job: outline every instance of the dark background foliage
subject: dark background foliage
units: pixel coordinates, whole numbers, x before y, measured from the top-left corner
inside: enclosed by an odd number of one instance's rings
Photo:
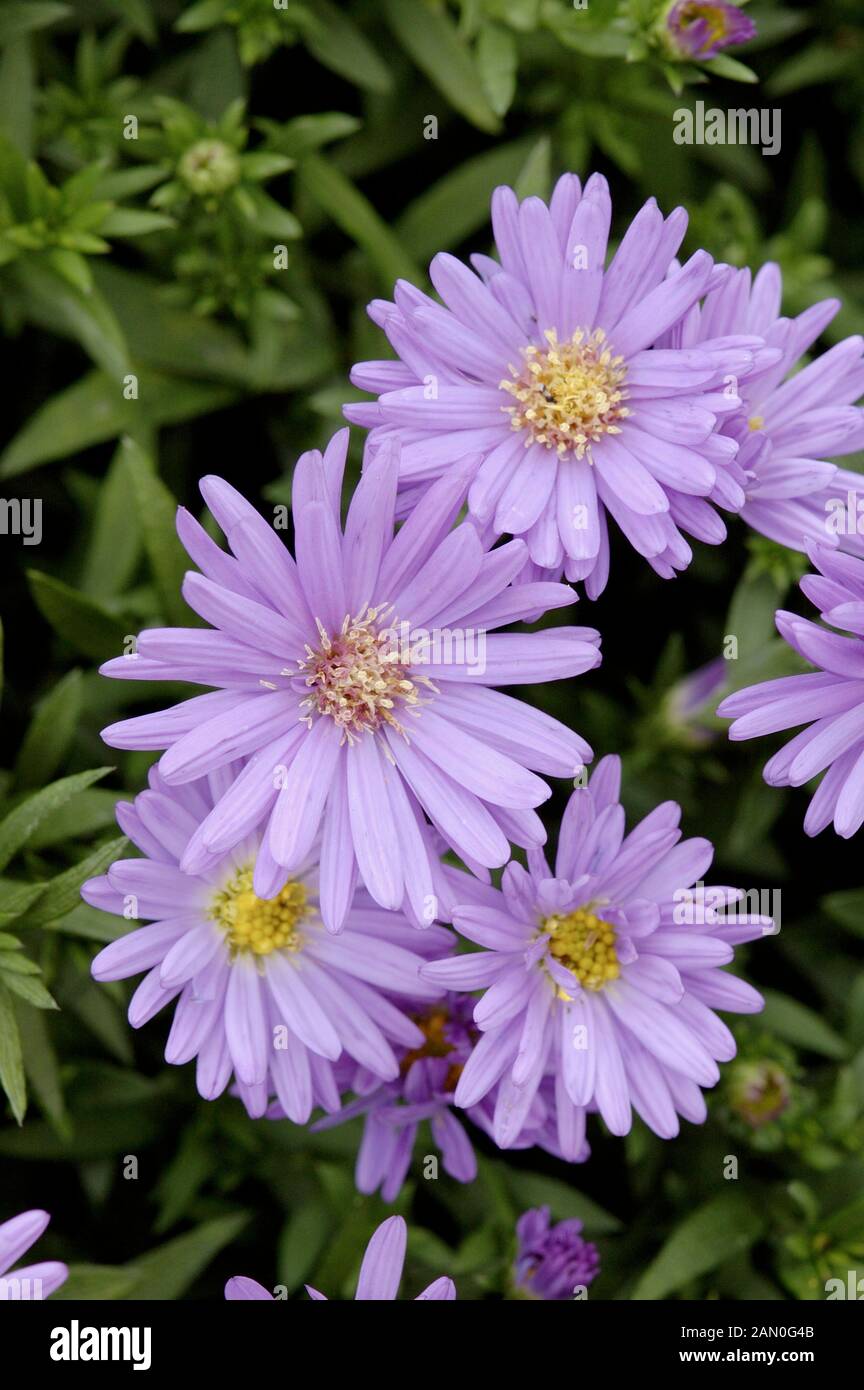
[[[173,692],[101,680],[94,668],[142,626],[191,620],[176,590],[185,565],[171,528],[175,500],[201,514],[197,478],[219,471],[266,509],[288,501],[293,460],[337,429],[351,362],[386,350],[364,308],[403,274],[422,286],[435,251],[489,250],[488,197],[498,182],[545,195],[558,172],[601,170],[611,179],[618,236],[646,196],[690,210],[689,243],[737,264],[781,263],[789,313],[831,294],[844,302],[825,345],[860,327],[863,147],[861,9],[851,0],[750,7],[760,36],[745,48],[699,68],[673,61],[657,40],[658,7],[647,0],[592,0],[583,12],[560,0],[359,0],[355,4],[148,0],[4,0],[0,5],[0,293],[4,394],[2,498],[43,500],[42,544],[2,535],[5,642],[0,823],[0,1078],[9,1100],[0,1120],[0,1219],[36,1204],[54,1213],[40,1250],[74,1264],[67,1297],[219,1297],[225,1276],[241,1271],[296,1293],[306,1277],[335,1295],[350,1290],[360,1251],[386,1208],[353,1192],[354,1125],[315,1137],[286,1123],[250,1122],[237,1101],[201,1102],[189,1070],[163,1064],[164,1019],[133,1036],[124,1018],[128,987],[92,985],[88,961],[116,926],[78,901],[78,884],[118,855],[113,802],[143,786],[148,756],[106,751],[98,729]],[[617,538],[608,592],[572,615],[602,629],[604,666],[590,677],[524,693],[625,761],[624,802],[635,817],[669,796],[683,803],[686,829],[716,842],[714,880],[782,894],[782,931],[742,954],[744,973],[768,993],[766,1014],[735,1026],[743,1062],[780,1069],[788,1095],[782,1115],[758,1125],[741,1112],[738,1063],[711,1097],[709,1123],[664,1144],[640,1125],[622,1142],[592,1123],[590,1163],[571,1169],[538,1152],[502,1156],[480,1138],[481,1175],[471,1188],[414,1173],[397,1206],[410,1217],[409,1292],[445,1269],[467,1299],[506,1293],[515,1217],[532,1204],[582,1218],[604,1261],[591,1297],[813,1298],[864,1255],[864,988],[860,849],[827,833],[810,842],[801,829],[807,793],[768,790],[759,778],[767,744],[732,747],[709,710],[683,712],[681,680],[738,638],[727,689],[791,668],[772,628],[775,607],[795,606],[803,559],[758,540],[734,520],[723,548],[698,547],[690,571],[663,583]],[[768,159],[751,147],[674,145],[672,113],[696,101],[782,110],[782,150]],[[193,189],[182,155],[200,140],[220,140],[229,184]],[[551,838],[567,793],[565,786],[550,805]],[[723,1179],[728,1156],[738,1158],[738,1181]]]

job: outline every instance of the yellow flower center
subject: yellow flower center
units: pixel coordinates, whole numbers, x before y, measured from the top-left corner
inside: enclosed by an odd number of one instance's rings
[[[565,915],[548,917],[543,923],[543,929],[551,936],[550,953],[563,966],[572,972],[584,989],[596,991],[620,976],[620,966],[615,948],[616,934],[610,925],[585,908],[580,908]]]
[[[682,11],[679,21],[681,28],[685,31],[693,25],[703,21],[708,25],[708,36],[703,45],[704,48],[725,37],[730,27],[725,12],[716,5],[708,3],[699,3],[695,0]]]
[[[622,357],[613,355],[606,343],[604,331],[596,328],[591,334],[579,328],[568,341],[559,344],[555,330],[548,330],[544,335],[548,344],[546,350],[533,345],[522,349],[523,363],[518,367],[510,365],[510,376],[498,384],[514,398],[514,405],[502,407],[510,415],[512,428],[526,432],[525,444],[537,443],[554,450],[561,456],[569,452],[579,459],[590,453],[591,446],[608,433],[620,433],[618,422],[630,413],[623,403],[628,393],[623,387],[627,372]]]
[[[277,950],[299,951],[303,942],[303,935],[298,929],[300,922],[310,913],[305,885],[298,881],[289,881],[275,898],[268,900],[259,899],[253,891],[253,869],[248,867],[241,870],[213,897],[210,916],[225,930],[232,957],[244,951],[257,956],[266,956]]]
[[[311,692],[301,703],[307,713],[302,717],[310,727],[314,714],[330,716],[343,731],[348,743],[358,735],[377,731],[384,723],[404,733],[396,711],[420,704],[418,685],[422,684],[434,689],[431,682],[421,677],[409,679],[392,629],[378,628],[376,621],[384,609],[369,607],[362,617],[346,617],[339,632],[331,636],[317,619],[321,646],[316,650],[306,645],[306,657],[297,663]]]
[[[762,429],[764,425],[764,417],[756,415],[748,419],[748,426],[751,432],[755,432]]]
[[[424,1043],[405,1053],[400,1065],[400,1073],[404,1078],[416,1061],[426,1058],[444,1058],[455,1050],[455,1046],[445,1037],[445,1030],[450,1020],[447,1010],[435,1005],[422,1015],[413,1015],[413,1020],[425,1037]],[[448,1093],[455,1090],[464,1067],[464,1063],[455,1062],[449,1065],[443,1084],[443,1090]]]

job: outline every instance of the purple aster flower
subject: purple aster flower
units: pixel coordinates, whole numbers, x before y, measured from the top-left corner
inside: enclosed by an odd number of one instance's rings
[[[752,280],[749,269],[738,270],[706,297],[703,307],[694,306],[662,340],[667,349],[698,349],[701,342],[722,335],[756,334],[780,354],[774,363],[733,384],[741,399],[741,407],[723,420],[721,434],[736,441],[739,451],[726,470],[747,497],[740,516],[755,530],[784,546],[803,551],[807,539],[837,544],[830,522],[831,502],[864,485],[861,476],[839,468],[826,460],[857,451],[864,445],[864,411],[854,405],[864,392],[864,339],[856,335],[844,340],[799,370],[800,358],[809,350],[841,307],[834,298],[817,303],[792,320],[780,317],[782,282],[779,266],[767,262]],[[864,549],[855,530],[851,548]]]
[[[428,1120],[446,1172],[458,1182],[473,1182],[477,1171],[476,1156],[466,1131],[451,1109],[454,1091],[478,1034],[473,1022],[471,1002],[454,994],[444,999],[415,1006],[410,1015],[423,1036],[419,1046],[401,1049],[398,1078],[383,1085],[373,1077],[371,1091],[361,1078],[354,1081],[351,1088],[362,1093],[338,1113],[316,1123],[312,1130],[327,1129],[363,1114],[366,1118],[355,1170],[357,1190],[368,1195],[379,1190],[384,1201],[395,1201],[408,1173],[420,1125]]]
[[[369,1241],[361,1266],[354,1301],[392,1301],[396,1299],[404,1265],[407,1240],[407,1227],[403,1217],[394,1215],[386,1219],[377,1229]],[[456,1297],[455,1285],[449,1277],[441,1277],[428,1286],[415,1300],[454,1301]],[[317,1301],[327,1301],[326,1296],[307,1285],[309,1296]]]
[[[395,1201],[408,1174],[421,1123],[428,1121],[446,1173],[458,1182],[473,1182],[477,1172],[476,1156],[468,1133],[453,1111],[454,1092],[469,1056],[480,1035],[473,1021],[473,1001],[454,994],[410,1013],[425,1038],[421,1046],[402,1050],[399,1080],[382,1085],[376,1078],[356,1074],[349,1086],[358,1096],[337,1113],[315,1123],[313,1130],[326,1130],[363,1114],[365,1123],[355,1170],[356,1188],[366,1195],[379,1191],[384,1201]],[[562,1157],[556,1142],[553,1104],[548,1087],[539,1091],[514,1148],[528,1148],[536,1144]],[[468,1118],[489,1136],[494,1138],[494,1093],[470,1108]],[[586,1161],[590,1151],[584,1142],[573,1161]],[[282,1118],[280,1106],[270,1111],[271,1118]]]
[[[451,255],[438,254],[429,272],[444,307],[404,281],[396,284],[395,303],[375,301],[368,311],[385,332],[399,360],[361,363],[351,373],[354,384],[379,395],[376,403],[346,406],[347,417],[372,429],[372,445],[395,434],[401,441],[402,506],[408,508],[436,480],[478,455],[468,496],[470,511],[487,536],[523,535],[534,567],[584,582],[592,599],[604,589],[609,567],[607,516],[611,516],[637,551],[665,578],[686,567],[693,556],[682,532],[717,545],[726,532],[713,504],[736,511],[745,496],[724,466],[737,453],[737,441],[718,433],[718,423],[741,404],[728,383],[775,359],[756,334],[725,335],[686,349],[656,349],[656,341],[729,273],[700,250],[682,268],[674,260],[688,220],[681,207],[665,219],[652,198],[633,219],[608,267],[604,269],[612,208],[607,182],[595,173],[585,187],[570,173],[558,181],[549,205],[533,196],[520,203],[511,188],[499,187],[492,198],[492,221],[501,264],[483,255],[471,258],[476,274]]]
[[[589,1286],[599,1272],[600,1262],[596,1246],[582,1237],[582,1221],[570,1218],[551,1226],[549,1206],[526,1211],[519,1220],[516,1229],[518,1248],[513,1274],[516,1288],[527,1297],[546,1300],[571,1300],[578,1288]]]
[[[666,32],[672,48],[682,55],[700,61],[710,60],[727,47],[743,44],[753,38],[757,32],[756,25],[739,7],[724,0],[677,0],[668,13],[666,19]]]
[[[306,1123],[314,1106],[336,1111],[341,1103],[333,1065],[344,1055],[385,1082],[400,1074],[395,1046],[418,1047],[424,1042],[420,1029],[390,1000],[390,995],[432,1001],[441,991],[418,977],[423,958],[412,949],[418,940],[447,950],[452,937],[444,928],[430,927],[422,934],[399,915],[380,910],[363,888],[356,891],[346,911],[342,936],[334,938],[321,923],[319,846],[315,844],[287,881],[264,900],[254,890],[256,867],[264,850],[254,834],[227,853],[209,854],[196,875],[183,873],[178,863],[224,787],[237,777],[239,768],[230,763],[208,777],[172,788],[153,767],[148,790],[117,808],[118,822],[146,857],[117,861],[104,876],[85,882],[81,895],[93,906],[127,917],[151,921],[106,946],[93,960],[92,973],[101,982],[147,972],[129,1004],[129,1022],[137,1029],[177,999],[165,1053],[167,1062],[179,1065],[197,1058],[197,1087],[203,1098],[214,1099],[228,1087],[233,1073],[249,1114],[262,1117],[273,1092],[293,1122]]]
[[[63,1263],[55,1261],[43,1262],[12,1270],[13,1266],[43,1234],[51,1219],[47,1212],[37,1209],[24,1212],[0,1224],[0,1301],[41,1301],[46,1299],[65,1283],[68,1277],[68,1267]]]
[[[392,1301],[396,1299],[404,1265],[407,1239],[407,1227],[403,1217],[394,1215],[384,1221],[377,1229],[369,1241],[361,1266],[354,1301]],[[255,1280],[240,1275],[229,1280],[225,1287],[225,1299],[231,1301],[274,1300],[272,1294]],[[428,1286],[415,1300],[454,1301],[457,1297],[452,1279],[441,1277]],[[307,1285],[307,1292],[314,1301],[328,1301],[325,1295]]]
[[[246,1276],[236,1276],[229,1279],[225,1284],[224,1297],[226,1301],[275,1301],[274,1296],[258,1282]]]
[[[208,773],[221,791],[183,852],[181,869],[194,874],[263,825],[254,883],[256,895],[269,899],[306,861],[319,833],[322,919],[335,932],[344,921],[357,873],[377,904],[406,911],[419,926],[435,917],[434,870],[424,834],[424,813],[466,864],[493,867],[507,862],[510,840],[523,846],[543,843],[546,834],[534,808],[551,793],[536,772],[571,777],[592,755],[587,743],[554,719],[489,686],[531,683],[581,674],[599,664],[599,633],[586,627],[549,628],[532,634],[496,633],[493,629],[574,600],[563,584],[511,585],[528,555],[520,540],[486,553],[472,524],[453,525],[468,486],[466,470],[449,469],[393,537],[398,451],[379,449],[353,495],[343,533],[339,505],[348,435],[344,430],[322,454],[306,453],[297,464],[293,485],[296,562],[266,521],[226,481],[205,477],[200,486],[234,553],[224,553],[186,511],[179,511],[178,534],[203,573],[188,573],[182,590],[188,602],[213,628],[144,630],[136,654],[109,661],[102,672],[124,678],[184,680],[217,688],[167,710],[114,724],[102,734],[111,747],[168,750],[159,762],[165,783],[180,787]]]
[[[669,1139],[679,1131],[678,1115],[700,1123],[707,1112],[700,1087],[712,1087],[720,1077],[715,1063],[735,1056],[735,1039],[713,1011],[759,1012],[763,1000],[751,986],[719,969],[733,958],[735,944],[760,937],[772,928],[769,918],[727,913],[743,894],[732,888],[705,888],[701,879],[714,854],[705,839],[681,840],[679,806],[662,803],[625,837],[624,811],[619,802],[620,761],[610,756],[601,761],[588,786],[573,792],[563,818],[554,875],[541,851],[530,850],[528,871],[514,861],[505,868],[501,891],[485,887],[486,905],[467,904],[453,912],[456,928],[485,951],[425,965],[420,974],[449,989],[486,990],[473,1015],[483,1035],[463,1069],[455,1094],[456,1105],[472,1107],[500,1081],[495,1103],[494,1138],[505,1149],[517,1139],[538,1088],[548,1074],[554,1079],[559,1144],[563,1152],[573,1151],[584,1135],[586,1107],[595,1106],[614,1135],[630,1131],[632,1105],[656,1134]]]
[[[864,821],[864,560],[817,545],[809,547],[810,558],[819,573],[804,576],[799,585],[825,622],[847,634],[842,636],[796,614],[781,610],[774,616],[779,633],[795,652],[818,670],[759,683],[732,694],[719,705],[718,715],[735,719],[728,733],[733,741],[758,737],[803,725],[807,725],[766,763],[763,776],[769,785],[799,787],[825,772],[804,820],[805,833],[813,837],[833,822],[837,834],[850,839]]]

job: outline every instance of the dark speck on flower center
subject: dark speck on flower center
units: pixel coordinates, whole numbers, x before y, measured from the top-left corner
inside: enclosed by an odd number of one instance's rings
[[[546,331],[547,348],[530,345],[522,350],[523,360],[521,366],[510,365],[510,376],[498,384],[513,397],[514,404],[502,408],[510,415],[512,428],[526,433],[525,444],[536,443],[555,450],[561,456],[590,457],[591,446],[607,434],[621,433],[619,422],[630,413],[624,404],[626,369],[622,357],[613,355],[600,328],[590,333],[578,328],[569,340],[559,344],[555,330]]]

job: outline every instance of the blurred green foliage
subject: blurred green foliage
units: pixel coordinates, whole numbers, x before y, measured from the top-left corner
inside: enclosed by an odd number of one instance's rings
[[[364,305],[403,275],[425,284],[425,264],[437,250],[489,249],[488,196],[501,181],[543,195],[558,171],[604,169],[616,196],[616,235],[647,195],[691,212],[690,242],[738,265],[780,261],[790,314],[829,294],[844,301],[828,342],[861,326],[864,24],[854,0],[751,5],[759,36],[743,49],[700,65],[676,60],[662,37],[663,8],[650,0],[463,0],[197,0],[0,1],[0,319],[4,348],[3,497],[42,499],[45,528],[38,554],[4,534],[3,612],[7,627],[0,818],[0,1080],[8,1102],[0,1133],[3,1210],[44,1205],[55,1217],[39,1252],[73,1262],[64,1298],[219,1297],[223,1278],[242,1271],[295,1293],[305,1280],[345,1295],[383,1204],[353,1191],[357,1125],[313,1136],[286,1123],[249,1122],[237,1101],[201,1102],[188,1071],[163,1064],[164,1022],[133,1038],[124,1017],[127,987],[93,985],[88,960],[118,925],[79,901],[78,886],[120,854],[112,806],[141,787],[150,755],[106,755],[97,731],[110,720],[187,693],[100,680],[94,667],[145,624],[192,621],[177,591],[185,564],[171,525],[177,499],[201,514],[195,480],[215,468],[266,505],[287,501],[294,458],[338,427],[350,362],[384,351]],[[793,668],[773,631],[773,609],[793,602],[798,561],[732,524],[726,547],[700,551],[688,574],[665,585],[619,547],[608,594],[578,617],[602,628],[605,664],[592,678],[526,693],[625,762],[625,800],[634,817],[670,796],[683,802],[686,828],[716,842],[715,880],[783,892],[783,932],[744,953],[743,968],[769,994],[766,1015],[737,1028],[742,1051],[712,1098],[709,1123],[665,1144],[639,1126],[622,1142],[592,1126],[593,1162],[571,1170],[539,1153],[502,1156],[481,1140],[481,1175],[471,1187],[411,1180],[397,1206],[410,1216],[409,1291],[446,1269],[466,1299],[508,1293],[515,1218],[531,1204],[582,1218],[604,1261],[591,1297],[811,1299],[864,1253],[864,893],[855,845],[802,837],[803,795],[767,789],[758,774],[766,749],[728,746],[710,701],[695,711],[687,701],[686,675],[720,654],[725,634],[740,639],[726,689]],[[783,149],[773,160],[746,146],[676,146],[672,114],[699,98],[722,106],[780,106]]]

